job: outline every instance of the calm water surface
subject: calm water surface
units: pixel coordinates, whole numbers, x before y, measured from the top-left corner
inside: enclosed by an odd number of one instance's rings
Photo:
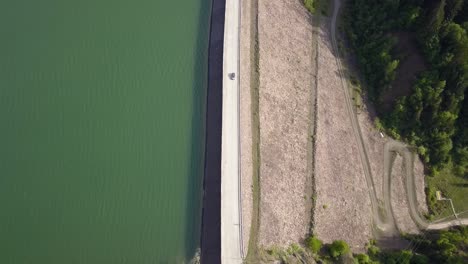
[[[204,102],[206,86],[206,62],[210,4],[208,0],[163,1],[159,0],[0,0],[0,264],[32,263],[36,264],[95,263],[181,263],[190,258],[198,246],[199,234],[204,133]]]

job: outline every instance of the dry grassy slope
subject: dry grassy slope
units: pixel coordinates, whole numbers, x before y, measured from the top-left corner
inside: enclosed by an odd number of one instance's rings
[[[315,216],[315,232],[324,242],[328,243],[338,239],[345,239],[356,253],[364,250],[364,246],[371,236],[371,207],[369,193],[358,152],[357,143],[351,128],[351,122],[345,107],[345,98],[338,71],[338,67],[330,45],[329,25],[325,20],[319,31],[317,111],[316,160],[316,173],[315,182],[317,197]]]
[[[311,89],[314,78],[312,57],[312,28],[309,15],[302,6],[301,1],[289,0],[273,1],[259,0],[260,84],[260,148],[261,162],[260,173],[261,195],[260,208],[261,212],[259,242],[260,246],[267,247],[274,245],[285,246],[293,242],[300,242],[308,232],[310,218],[311,172],[308,166],[311,162],[307,149],[310,143],[310,132],[312,93]],[[329,243],[337,239],[344,239],[350,244],[354,252],[364,252],[364,246],[372,236],[371,219],[371,208],[368,189],[358,152],[356,139],[352,133],[350,120],[345,107],[345,100],[334,55],[330,45],[329,24],[324,17],[318,33],[317,112],[317,126],[315,162],[316,210],[314,218],[315,222],[314,231],[324,242]],[[368,111],[364,109],[358,116],[365,144],[368,151],[372,174],[378,198],[382,200],[383,151],[386,138],[382,139],[379,133],[374,127]],[[424,178],[421,161],[416,160],[415,167],[417,195],[421,211],[425,212]],[[410,216],[403,210],[397,210],[397,218],[402,230],[412,231]],[[393,197],[398,197],[393,204],[404,203],[405,191],[401,186],[402,182],[398,180],[393,188]],[[396,170],[401,170],[398,164]]]
[[[286,246],[293,242],[300,242],[309,232],[309,225],[311,218],[311,174],[310,167],[311,159],[307,148],[311,139],[310,131],[312,94],[311,89],[313,80],[312,73],[312,33],[311,18],[299,0],[279,0],[275,1],[259,0],[259,23],[260,87],[259,91],[260,101],[260,150],[261,164],[260,171],[261,207],[259,243],[261,247],[269,247],[273,245]]]
[[[243,0],[241,3],[241,21],[240,44],[240,100],[240,121],[241,167],[241,186],[242,191],[241,195],[242,209],[242,226],[244,250],[247,254],[252,217],[253,198],[252,197],[252,132],[251,87],[251,71],[252,67],[251,62],[251,41],[250,30],[251,24],[250,10],[252,1]]]
[[[329,25],[323,22],[319,40],[318,105],[318,114],[316,154],[316,178],[317,203],[315,215],[316,226],[315,231],[326,243],[338,239],[344,239],[352,246],[355,252],[364,251],[364,245],[372,235],[369,193],[356,147],[356,141],[352,136],[351,125],[344,106],[343,89],[338,81],[337,68],[330,46],[329,31]],[[359,111],[358,118],[365,146],[367,150],[374,184],[378,200],[383,199],[382,194],[383,161],[384,147],[387,138],[382,138],[375,128],[369,111],[365,108]],[[406,197],[406,192],[403,182],[401,164],[393,168],[397,171],[392,188],[393,206],[399,206],[395,211],[395,216],[399,227],[402,231],[414,233],[418,232],[408,212]],[[420,160],[416,159],[414,164],[416,193],[420,210],[423,214],[428,211],[425,201],[423,167]],[[339,204],[335,206],[328,203]]]

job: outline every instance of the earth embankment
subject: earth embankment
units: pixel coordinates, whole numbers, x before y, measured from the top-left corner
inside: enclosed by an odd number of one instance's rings
[[[258,14],[259,74],[260,171],[260,216],[259,243],[261,247],[280,246],[284,247],[292,243],[301,242],[309,232],[311,217],[312,195],[312,138],[311,127],[313,112],[313,91],[312,86],[315,81],[312,54],[312,18],[300,1],[290,0],[279,0],[277,1],[259,1]]]

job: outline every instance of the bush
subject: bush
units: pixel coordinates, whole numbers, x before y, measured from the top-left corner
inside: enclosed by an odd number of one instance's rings
[[[364,254],[358,254],[357,256],[356,254],[355,260],[356,260],[358,264],[366,264],[371,263],[370,258],[368,255]]]
[[[376,241],[372,239],[366,246],[368,253],[369,254],[373,257],[376,257],[380,252],[380,248],[376,246]]]
[[[384,127],[382,123],[379,118],[375,118],[374,123],[375,126],[377,130],[382,131],[384,131]]]
[[[318,253],[322,247],[322,241],[318,239],[318,238],[314,236],[310,236],[307,240],[307,247],[314,253]]]
[[[306,8],[310,13],[314,13],[315,11],[315,4],[314,0],[304,0],[304,4]]]
[[[416,254],[412,256],[411,263],[414,264],[425,264],[429,263],[429,261],[428,257],[425,256],[420,254]]]
[[[294,243],[293,243],[288,247],[287,252],[290,255],[294,255],[299,254],[303,252],[303,250],[298,244]]]
[[[348,245],[345,241],[341,240],[337,240],[333,242],[330,247],[330,255],[334,258],[344,255],[350,252],[350,249]]]

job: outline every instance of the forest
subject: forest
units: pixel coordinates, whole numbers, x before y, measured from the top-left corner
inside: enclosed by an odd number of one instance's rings
[[[383,0],[379,1],[367,0],[349,0],[346,7],[345,22],[346,35],[360,68],[367,97],[376,106],[380,125],[393,137],[402,139],[415,147],[425,163],[429,175],[436,175],[449,164],[456,175],[467,178],[468,168],[468,98],[467,94],[468,78],[468,0]],[[400,54],[397,48],[401,31],[415,37],[411,40],[424,61],[422,70],[414,73],[408,92],[398,93],[398,89],[403,89],[395,81],[398,77],[400,66],[408,56]],[[381,107],[389,94],[401,94],[391,98],[391,107]],[[408,69],[418,68],[409,64]]]
[[[405,238],[411,243],[406,250],[388,251],[383,251],[375,245],[375,241],[371,241],[367,246],[367,254],[358,254],[354,256],[355,260],[354,263],[363,264],[440,264],[460,264],[467,263],[468,259],[467,251],[468,243],[468,227],[455,227],[448,230],[438,231],[427,231],[421,234],[415,235],[406,235]]]

